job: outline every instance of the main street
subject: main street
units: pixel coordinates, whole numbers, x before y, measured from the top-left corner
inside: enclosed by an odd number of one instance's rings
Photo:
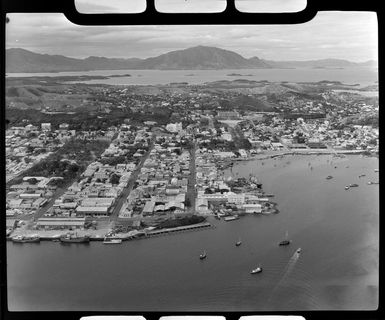
[[[145,162],[149,156],[151,151],[154,147],[155,135],[153,134],[151,138],[151,141],[149,146],[149,150],[145,153],[141,159],[141,160],[132,173],[129,180],[128,181],[126,186],[118,198],[115,204],[113,211],[110,216],[110,221],[116,220],[123,205],[133,188],[140,172]]]
[[[196,203],[196,166],[195,161],[196,145],[195,138],[193,142],[193,146],[190,150],[190,162],[189,166],[190,176],[188,180],[186,199],[187,201],[188,199],[189,206],[187,209],[188,214],[189,213],[195,213]]]

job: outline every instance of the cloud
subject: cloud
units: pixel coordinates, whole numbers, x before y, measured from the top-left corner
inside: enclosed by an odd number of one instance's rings
[[[123,26],[81,26],[70,23],[63,14],[37,14],[13,13],[6,15],[11,19],[6,28],[6,47],[20,47],[40,53],[59,54],[76,57],[86,57],[92,55],[114,57],[139,57],[143,58],[198,45],[216,46],[225,49],[234,51],[246,57],[257,56],[267,59],[282,60],[309,60],[333,57],[355,61],[363,61],[377,58],[378,44],[377,45],[378,30],[376,14],[372,12],[321,12],[312,20],[304,24],[286,25],[181,25],[177,26],[159,25]]]

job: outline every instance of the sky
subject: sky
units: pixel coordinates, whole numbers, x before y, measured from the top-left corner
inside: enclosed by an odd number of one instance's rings
[[[246,58],[256,56],[260,58],[271,60],[310,60],[330,58],[344,59],[357,62],[378,59],[377,54],[378,49],[377,18],[375,12],[347,12],[332,11],[328,12],[320,12],[310,21],[304,24],[286,25],[209,25],[157,26],[153,25],[143,26],[81,26],[70,23],[61,13],[38,14],[12,13],[7,15],[10,20],[6,27],[6,48],[23,48],[37,53],[58,54],[78,58],[84,58],[90,56],[100,56],[122,58],[138,57],[145,58],[198,45],[213,46],[237,52]],[[107,0],[112,3],[118,0]]]

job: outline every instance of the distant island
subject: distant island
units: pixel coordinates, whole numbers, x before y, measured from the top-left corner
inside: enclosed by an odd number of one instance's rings
[[[111,75],[107,76],[108,78],[117,77],[131,77],[131,75],[129,74],[123,74],[119,75]]]
[[[227,76],[255,76],[252,74],[245,74],[233,73],[229,73],[231,74],[227,74]]]

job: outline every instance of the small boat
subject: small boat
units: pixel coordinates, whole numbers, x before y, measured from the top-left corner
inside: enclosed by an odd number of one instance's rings
[[[302,249],[301,251],[301,248],[298,248],[296,251],[297,254],[301,253]]]
[[[252,269],[250,273],[253,274],[261,273],[262,271],[262,267],[260,266],[254,269]]]
[[[345,190],[347,190],[351,188],[349,186],[345,186]]]
[[[355,184],[351,184],[348,186],[353,187],[358,187],[360,185],[353,183]]]
[[[328,180],[333,178],[334,177],[330,175],[325,178],[328,179]]]
[[[379,182],[376,182],[370,181],[366,183],[369,185],[375,184],[379,184]]]
[[[235,244],[236,246],[240,246],[242,243],[241,239],[239,239]]]
[[[118,238],[110,237],[105,237],[103,241],[103,244],[120,244],[122,243],[122,239]]]
[[[360,178],[366,176],[365,174],[362,174],[357,177]]]
[[[13,243],[36,243],[40,242],[40,237],[36,235],[29,236],[25,236],[19,235],[21,236],[16,236],[11,239]]]
[[[205,250],[202,254],[201,253],[199,257],[200,259],[201,260],[202,260],[206,258],[207,256],[206,251]]]
[[[285,240],[284,240],[278,243],[280,244],[277,245],[281,246],[285,246],[290,244],[291,242],[292,241],[288,239],[288,230],[286,233]]]
[[[374,172],[379,172],[379,169],[374,169]]]
[[[224,220],[228,222],[229,221],[237,220],[238,219],[238,215],[233,215],[235,216],[229,216],[224,218]]]

